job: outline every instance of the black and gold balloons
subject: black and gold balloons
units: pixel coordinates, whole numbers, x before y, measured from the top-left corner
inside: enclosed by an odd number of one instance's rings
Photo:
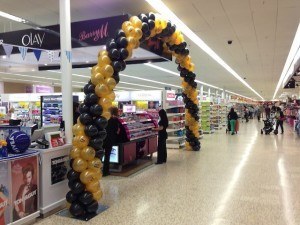
[[[96,212],[98,208],[98,202],[101,198],[103,194],[100,187],[101,172],[102,164],[99,158],[103,152],[103,142],[106,137],[106,133],[105,129],[111,116],[109,109],[115,99],[114,89],[120,80],[119,72],[123,71],[126,67],[125,59],[132,57],[133,50],[139,47],[141,42],[152,37],[160,39],[164,42],[164,49],[171,51],[176,60],[182,81],[183,95],[186,110],[185,114],[186,126],[186,149],[196,151],[200,150],[199,134],[199,112],[195,77],[195,65],[194,65],[182,33],[176,27],[176,26],[159,14],[150,13],[146,14],[142,14],[130,17],[129,21],[123,22],[122,27],[116,31],[106,43],[106,50],[100,51],[98,55],[97,65],[93,66],[91,70],[91,79],[83,88],[85,94],[86,94],[84,102],[79,108],[80,115],[76,123],[73,127],[73,147],[70,153],[70,164],[72,168],[68,173],[70,191],[67,193],[66,198],[70,205],[69,210],[74,217],[78,217]]]

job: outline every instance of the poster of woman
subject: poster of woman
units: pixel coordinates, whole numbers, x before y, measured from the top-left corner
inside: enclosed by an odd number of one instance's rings
[[[37,156],[25,158],[12,161],[11,165],[12,181],[13,185],[12,186],[13,208],[13,222],[25,217],[31,214],[36,212],[38,208],[38,183]]]
[[[9,179],[8,172],[8,163],[4,161],[5,162],[0,162],[0,225],[4,225],[10,223],[10,219],[9,200],[9,187],[8,183]]]

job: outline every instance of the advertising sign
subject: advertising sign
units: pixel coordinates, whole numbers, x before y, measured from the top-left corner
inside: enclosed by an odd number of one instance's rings
[[[172,101],[176,99],[176,94],[175,90],[167,90],[166,93],[166,100],[168,101]]]
[[[56,158],[52,158],[51,161],[51,183],[52,185],[63,181],[67,179],[67,175],[69,164],[69,156],[67,155],[63,156],[61,156]]]
[[[31,156],[33,157],[24,158],[11,161],[11,168],[12,190],[12,206],[13,222],[23,218],[34,213],[38,211],[38,163],[37,156]]]
[[[9,180],[8,167],[8,162],[3,161],[1,162],[0,163],[0,225],[5,225],[10,223],[11,222],[10,219],[10,194]]]

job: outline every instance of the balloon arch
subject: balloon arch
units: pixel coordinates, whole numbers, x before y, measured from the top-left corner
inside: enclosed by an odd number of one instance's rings
[[[137,16],[132,16],[129,21],[125,21],[122,25],[122,29],[117,30],[114,38],[108,41],[106,45],[106,50],[99,52],[98,57],[98,64],[93,67],[91,71],[91,79],[84,87],[85,98],[84,103],[79,106],[80,114],[77,124],[73,126],[73,148],[70,153],[71,160],[70,164],[72,169],[68,173],[69,186],[70,190],[66,196],[70,213],[75,217],[80,217],[89,214],[95,214],[98,208],[98,202],[102,196],[102,192],[100,186],[100,180],[102,176],[101,170],[102,164],[100,158],[103,153],[103,141],[106,137],[106,131],[107,121],[111,116],[109,110],[115,98],[114,88],[119,82],[119,72],[124,70],[126,66],[125,60],[131,57],[133,49],[138,48],[141,42],[155,36],[164,42],[164,48],[172,53],[176,58],[182,82],[183,94],[183,98],[185,105],[186,142],[185,144],[186,150],[200,151],[199,132],[199,112],[197,94],[197,84],[195,80],[194,66],[189,55],[189,50],[181,32],[177,30],[175,25],[158,14],[150,13]]]

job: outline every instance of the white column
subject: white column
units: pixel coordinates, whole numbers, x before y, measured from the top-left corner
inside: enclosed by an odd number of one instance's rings
[[[202,100],[203,99],[203,95],[204,87],[202,84],[200,87],[200,99]]]
[[[63,119],[65,123],[65,135],[67,144],[72,142],[72,137],[73,115],[73,108],[72,85],[72,60],[70,63],[66,55],[66,51],[71,51],[71,29],[70,6],[70,0],[59,0],[60,20],[60,36],[61,58],[61,71],[62,93],[62,101]]]
[[[211,90],[212,89],[208,88],[208,97],[211,97]]]
[[[224,91],[223,89],[221,98],[224,99],[225,99],[225,89]]]

